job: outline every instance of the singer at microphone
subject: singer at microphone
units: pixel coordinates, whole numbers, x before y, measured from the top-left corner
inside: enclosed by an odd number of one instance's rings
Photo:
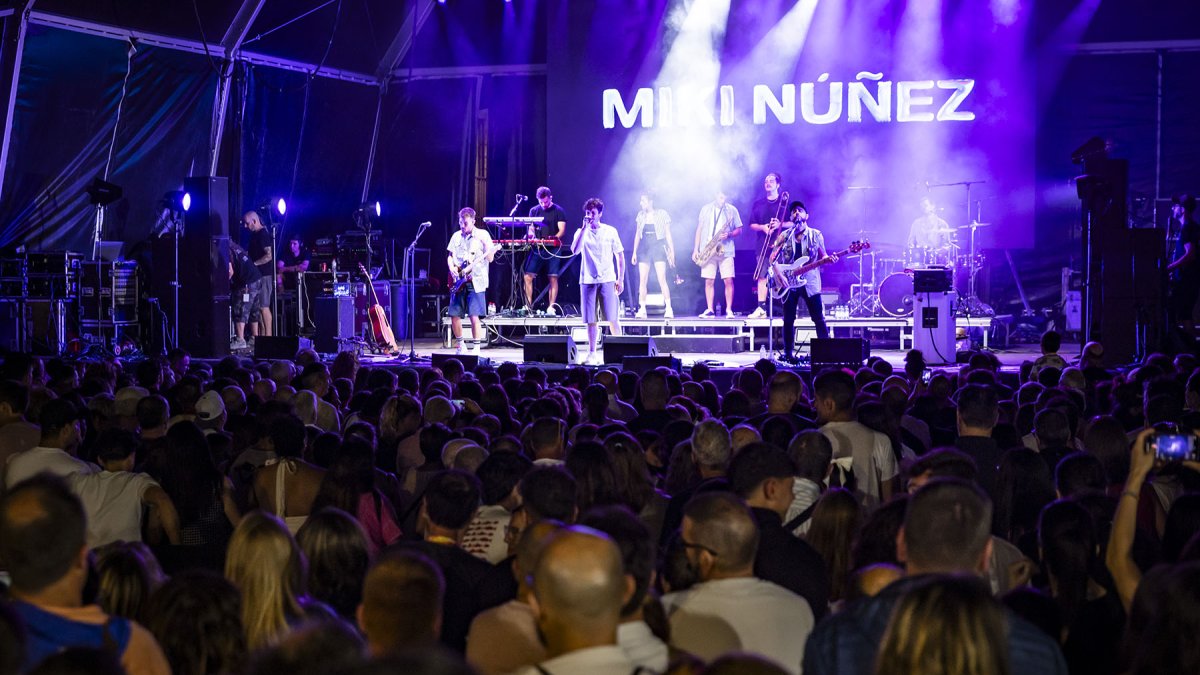
[[[550,239],[557,239],[560,245],[536,247],[527,257],[524,268],[524,289],[527,309],[532,309],[534,297],[534,282],[539,274],[545,274],[549,282],[547,311],[553,314],[556,310],[559,286],[558,279],[563,267],[570,254],[560,243],[568,240],[567,225],[568,219],[565,210],[554,202],[550,188],[543,186],[536,191],[538,204],[532,207],[528,213],[528,217],[539,219],[529,225],[526,238],[543,240]]]

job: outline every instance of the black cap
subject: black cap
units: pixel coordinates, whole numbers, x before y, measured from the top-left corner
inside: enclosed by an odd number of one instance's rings
[[[1196,204],[1196,197],[1188,193],[1181,193],[1172,197],[1172,205],[1182,205],[1186,213],[1190,213],[1195,210]]]
[[[791,202],[788,209],[788,213],[791,214],[798,208],[802,209],[807,212],[807,209],[803,201],[796,200]]]
[[[63,428],[72,421],[83,418],[81,412],[70,400],[60,398],[49,400],[42,408],[38,421],[43,433],[53,433]]]

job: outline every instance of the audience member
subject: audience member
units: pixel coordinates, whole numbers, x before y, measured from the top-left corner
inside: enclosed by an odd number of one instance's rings
[[[82,416],[76,405],[67,399],[55,399],[48,402],[42,407],[38,420],[40,427],[40,437],[37,445],[9,457],[5,474],[5,486],[10,489],[20,482],[42,472],[62,477],[77,473],[94,473],[100,468],[76,457],[83,435],[80,421]]]
[[[827,370],[816,377],[814,384],[816,410],[822,431],[831,441],[834,459],[852,457],[856,497],[869,510],[890,499],[894,491],[898,469],[888,436],[868,428],[855,420],[853,405],[855,394],[855,384],[852,376],[843,370]]]
[[[414,648],[429,648],[437,642],[443,623],[443,598],[446,591],[445,580],[436,564],[427,557],[416,551],[396,551],[384,555],[367,572],[363,586],[362,602],[357,609],[357,623],[366,638],[368,651],[375,658]]]

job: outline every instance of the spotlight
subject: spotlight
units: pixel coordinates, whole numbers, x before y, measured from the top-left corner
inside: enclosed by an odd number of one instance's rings
[[[276,200],[269,200],[261,206],[260,205],[259,210],[268,211],[282,216],[286,214],[287,205],[284,198],[281,197]]]
[[[178,213],[184,212],[189,210],[191,205],[191,198],[189,193],[182,191],[172,191],[165,193],[161,201],[161,208],[166,208],[173,212]]]
[[[355,214],[370,217],[379,217],[381,214],[381,207],[380,202],[376,201],[374,202],[365,202],[356,209]]]
[[[192,201],[190,193],[184,192],[182,200],[182,205],[184,212],[189,211]]]

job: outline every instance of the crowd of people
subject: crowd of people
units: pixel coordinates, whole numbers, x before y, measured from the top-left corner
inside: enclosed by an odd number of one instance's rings
[[[1200,372],[1195,357],[1152,355],[1128,368],[1106,370],[1100,344],[1088,344],[1073,365],[1058,354],[1058,337],[1046,335],[1041,358],[1015,373],[1002,372],[993,354],[977,353],[960,370],[929,373],[920,352],[909,352],[902,370],[874,357],[858,370],[828,369],[808,379],[764,360],[726,376],[698,363],[686,372],[499,366],[466,371],[460,361],[395,370],[364,365],[349,351],[326,363],[309,350],[288,361],[193,362],[182,350],[140,362],[43,360],[12,353],[0,365],[0,673],[461,673],[534,675],[664,673],[951,674],[1200,672],[1200,468],[1191,455],[1163,459],[1164,433],[1187,448],[1200,425]]]

